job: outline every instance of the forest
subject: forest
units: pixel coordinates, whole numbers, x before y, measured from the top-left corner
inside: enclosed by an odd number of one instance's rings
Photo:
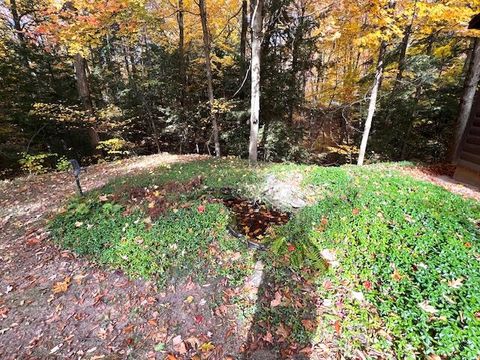
[[[253,2],[234,0],[180,0],[176,1],[144,0],[8,0],[1,3],[0,44],[0,169],[2,178],[68,168],[68,159],[76,158],[84,165],[132,156],[165,152],[181,154],[192,153],[248,157],[253,128],[259,160],[339,165],[349,163],[408,160],[427,163],[448,162],[452,152],[465,79],[478,30],[468,30],[468,23],[480,9],[479,1],[449,0],[346,0],[342,1],[276,0]]]

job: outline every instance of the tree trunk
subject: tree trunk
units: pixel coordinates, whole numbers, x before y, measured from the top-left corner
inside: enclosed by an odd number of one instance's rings
[[[178,46],[179,60],[179,73],[181,88],[180,102],[182,109],[182,116],[185,105],[186,89],[186,77],[185,54],[185,48],[184,44],[185,40],[184,31],[184,0],[178,0],[178,8],[177,19],[179,31],[179,42]]]
[[[242,14],[241,27],[240,50],[240,58],[241,72],[240,76],[242,81],[246,75],[247,70],[246,67],[246,47],[247,43],[248,23],[248,5],[247,0],[242,0]]]
[[[414,125],[415,119],[418,115],[418,106],[424,90],[424,86],[425,85],[421,84],[417,86],[414,97],[411,114],[407,117],[408,121],[408,127],[404,137],[403,138],[403,142],[401,151],[400,156],[400,160],[406,160],[408,154],[409,146],[411,143],[410,139],[412,132],[414,129]],[[435,39],[434,35],[430,35],[427,42],[426,53],[428,56],[432,56],[433,46]]]
[[[130,70],[130,66],[128,56],[128,52],[127,47],[124,43],[122,46],[123,54],[125,69],[127,73],[127,77],[130,84],[132,83],[132,74]]]
[[[76,75],[76,79],[78,92],[84,109],[88,111],[93,114],[94,111],[89,89],[86,70],[86,63],[85,59],[80,55],[82,54],[77,53],[74,58],[74,64]]]
[[[150,125],[151,125],[154,136],[154,141],[157,149],[157,153],[160,154],[161,152],[161,148],[159,138],[159,134],[155,122],[154,118],[153,118],[150,113],[149,120],[150,118]]]
[[[473,48],[469,60],[468,69],[465,80],[464,89],[461,101],[460,110],[457,122],[451,154],[451,162],[456,164],[459,153],[459,149],[470,115],[478,85],[480,78],[480,39],[476,37],[473,41]]]
[[[408,154],[408,147],[411,134],[414,127],[414,121],[418,114],[418,104],[422,95],[423,91],[423,86],[418,86],[415,93],[413,106],[412,109],[411,114],[409,118],[409,124],[403,140],[403,142],[400,156],[400,160],[405,160]]]
[[[398,65],[396,79],[394,83],[388,99],[386,104],[393,104],[396,94],[401,85],[404,75],[404,71],[406,70],[407,58],[407,53],[410,45],[410,41],[413,30],[413,26],[417,16],[418,0],[415,0],[412,16],[410,22],[405,29],[403,33],[403,37],[400,46],[400,51],[398,61]],[[387,127],[392,126],[391,119],[394,113],[396,108],[395,106],[391,106],[387,111],[385,119],[385,123]]]
[[[207,86],[210,109],[210,114],[212,121],[213,134],[215,147],[215,155],[219,158],[221,154],[220,152],[219,133],[218,126],[216,117],[213,111],[214,99],[213,86],[213,82],[211,66],[211,51],[210,36],[208,28],[207,11],[206,7],[205,0],[199,0],[199,7],[202,26],[203,37],[204,47],[204,52],[206,72],[207,78]]]
[[[398,70],[395,83],[394,88],[395,89],[399,86],[401,81],[403,80],[403,76],[406,66],[406,56],[410,41],[410,39],[412,31],[412,27],[410,24],[405,30],[403,38],[400,47],[400,51],[398,63]]]
[[[396,79],[394,83],[391,91],[386,104],[393,104],[397,92],[401,85],[406,67],[406,57],[409,46],[411,36],[413,27],[413,23],[415,15],[414,14],[411,22],[404,31],[404,35],[400,47],[400,52],[398,61],[398,65]],[[386,114],[385,121],[386,126],[391,126],[391,118],[395,111],[395,107],[393,106],[388,109]]]
[[[252,0],[253,9],[252,20],[252,47],[251,70],[251,107],[250,130],[249,153],[249,161],[251,165],[257,165],[257,154],[260,106],[260,86],[261,54],[261,46],[263,34],[263,20],[262,16],[263,6],[263,0]]]
[[[380,45],[379,54],[376,71],[375,77],[370,99],[367,117],[362,138],[360,149],[359,156],[357,164],[361,167],[363,165],[368,142],[372,123],[376,108],[378,93],[382,83],[383,78],[384,66],[384,58],[386,53],[387,47],[387,42],[383,40]],[[396,6],[396,0],[390,0],[388,6],[389,9],[394,9]]]
[[[383,75],[384,67],[384,58],[386,51],[387,45],[385,41],[382,41],[380,48],[379,55],[375,77],[370,99],[367,118],[365,124],[360,150],[358,161],[357,165],[361,166],[363,165],[368,142],[369,136],[374,115],[376,110],[376,106],[378,94]]]
[[[10,0],[10,10],[12,15],[13,25],[15,32],[20,44],[22,61],[26,69],[31,70],[27,52],[27,46],[21,23],[21,18],[18,12],[17,4],[16,0]]]
[[[83,109],[87,111],[92,115],[94,115],[94,109],[90,94],[88,83],[86,67],[86,60],[80,55],[82,54],[77,53],[74,58],[74,64],[76,75],[76,79],[78,92],[82,103]],[[94,126],[90,126],[88,129],[88,133],[93,151],[96,153],[98,151],[97,147],[100,141],[99,136]]]
[[[299,71],[299,53],[300,49],[304,36],[304,25],[305,7],[305,3],[302,3],[301,8],[301,13],[298,20],[299,22],[295,30],[292,47],[292,62],[290,76],[290,84],[289,109],[289,113],[288,117],[290,125],[293,125],[293,117],[298,101],[301,97],[298,93],[302,91],[297,87],[298,83],[297,74]]]
[[[394,90],[398,87],[403,79],[404,72],[406,68],[406,57],[410,42],[411,34],[412,36],[413,27],[417,14],[417,6],[418,0],[415,0],[414,7],[412,15],[410,22],[407,26],[404,31],[404,35],[400,47],[400,51],[398,63],[398,70],[396,78],[396,81],[394,85]],[[393,93],[396,91],[391,91]]]
[[[20,16],[19,16],[17,7],[16,0],[10,0],[10,8],[12,15],[13,25],[16,32],[16,34],[22,46],[24,45],[25,41],[24,35],[22,30]]]

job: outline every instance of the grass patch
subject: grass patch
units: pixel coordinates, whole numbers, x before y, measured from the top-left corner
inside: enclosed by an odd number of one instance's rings
[[[153,278],[162,286],[173,279],[181,279],[187,276],[194,276],[199,279],[219,273],[237,283],[246,276],[251,258],[246,245],[229,236],[226,230],[230,217],[228,210],[221,203],[209,202],[210,195],[224,187],[235,187],[240,192],[254,177],[246,164],[234,160],[225,162],[207,161],[163,167],[153,173],[135,177],[117,179],[102,189],[91,193],[86,198],[75,198],[61,214],[54,219],[50,225],[54,238],[63,246],[99,262],[124,271],[132,277]],[[200,177],[202,181],[192,188],[187,182]],[[162,185],[171,190],[166,194]],[[234,257],[236,261],[225,261]]]
[[[282,229],[284,247],[276,246],[287,255],[287,243],[300,244],[299,248],[316,246],[318,250],[329,249],[336,253],[340,268],[332,269],[331,274],[337,285],[346,284],[355,291],[360,292],[375,306],[388,334],[385,338],[372,336],[369,345],[392,350],[400,359],[434,354],[451,358],[475,359],[480,353],[480,263],[477,221],[480,217],[479,203],[465,200],[436,186],[420,182],[386,169],[345,167],[338,169],[314,168],[307,178],[309,184],[325,187],[329,195],[313,206],[303,209],[296,218]],[[342,306],[348,309],[348,315],[343,319],[344,337],[347,343],[361,345],[357,338],[363,337],[377,320],[374,315],[365,314],[365,308],[354,299],[346,297]],[[305,262],[291,256],[293,267],[301,267]]]
[[[141,176],[119,179],[84,199],[75,199],[51,224],[52,233],[60,244],[110,266],[121,269],[133,276],[156,279],[160,284],[189,275],[227,277],[232,285],[239,285],[252,268],[252,255],[244,244],[229,236],[226,230],[231,215],[223,205],[209,200],[222,188],[230,188],[247,198],[262,197],[258,186],[267,175],[272,173],[285,178],[291,170],[303,174],[303,186],[316,189],[317,198],[314,204],[296,213],[288,224],[277,229],[271,239],[269,251],[262,255],[269,268],[271,282],[283,287],[282,296],[297,296],[301,305],[305,292],[298,280],[308,282],[309,295],[332,301],[332,313],[325,314],[323,319],[315,319],[315,314],[299,307],[281,305],[273,309],[269,307],[277,288],[268,289],[268,296],[255,315],[261,323],[277,328],[282,322],[290,330],[292,339],[304,344],[325,339],[326,334],[333,334],[343,354],[354,356],[356,350],[374,349],[403,358],[425,357],[431,355],[461,359],[476,359],[480,354],[480,278],[479,231],[480,207],[478,203],[465,200],[438,187],[403,176],[388,166],[326,168],[292,165],[263,165],[255,171],[239,160],[210,160],[160,168],[152,173]],[[168,205],[158,218],[149,217],[150,199],[142,204],[130,204],[128,193],[130,188],[146,188],[151,197],[171,183],[185,184],[200,176],[202,182],[184,192],[164,194]],[[326,272],[325,249],[334,255],[340,266],[330,266]],[[316,335],[311,326],[317,320],[319,329]],[[326,280],[333,284],[328,288],[324,285]],[[316,294],[311,293],[314,284]]]

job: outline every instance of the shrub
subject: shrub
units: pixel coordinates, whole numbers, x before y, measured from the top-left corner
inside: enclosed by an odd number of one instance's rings
[[[48,165],[46,161],[57,156],[57,154],[51,153],[42,153],[33,155],[23,152],[19,161],[22,170],[31,174],[42,174],[47,172],[50,168],[49,163]]]
[[[56,166],[56,170],[59,171],[67,171],[69,170],[71,166],[70,162],[65,156],[61,156],[58,160]]]
[[[100,141],[96,149],[104,151],[106,155],[106,159],[111,160],[116,160],[124,157],[129,154],[128,148],[129,146],[128,142],[122,139],[118,138],[114,138],[103,141]]]

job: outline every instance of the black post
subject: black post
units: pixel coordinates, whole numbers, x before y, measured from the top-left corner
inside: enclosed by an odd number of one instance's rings
[[[77,160],[73,159],[69,161],[70,162],[72,166],[73,170],[73,174],[75,178],[75,180],[80,196],[84,196],[80,183],[80,179],[79,177],[82,170],[83,170],[79,164]]]
[[[84,194],[81,187],[79,178],[77,175],[75,179],[76,181],[76,185],[77,185],[80,196],[84,196]]]

